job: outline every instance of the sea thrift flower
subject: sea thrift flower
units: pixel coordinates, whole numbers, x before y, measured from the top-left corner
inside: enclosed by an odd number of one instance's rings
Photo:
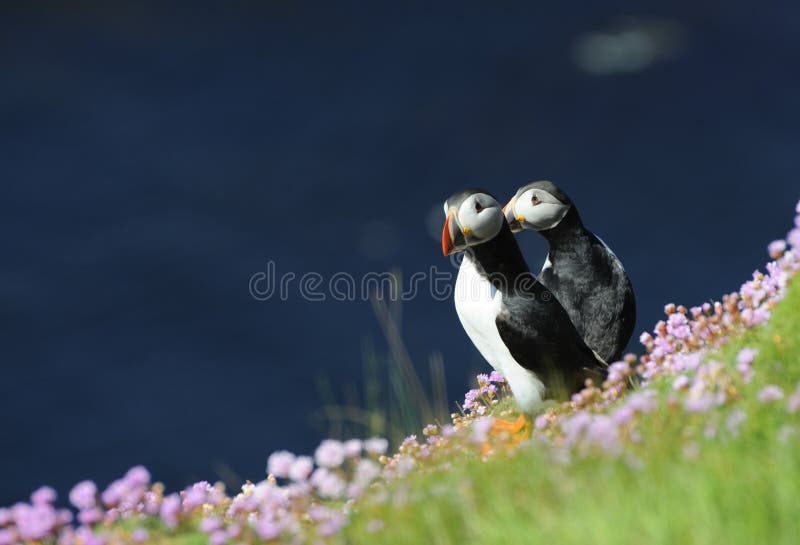
[[[147,542],[150,536],[148,531],[144,528],[137,528],[132,531],[131,536],[132,541],[136,543],[143,543]]]
[[[799,382],[794,392],[788,397],[787,403],[786,410],[791,414],[797,413],[800,409],[800,384]]]
[[[73,487],[69,494],[70,503],[80,510],[88,509],[94,507],[96,503],[97,489],[96,485],[91,481],[86,480],[79,483]]]
[[[676,312],[676,313],[670,315],[667,324],[667,332],[679,339],[687,339],[690,335],[690,331],[687,318],[684,314]]]
[[[642,391],[630,395],[627,400],[627,406],[631,408],[632,410],[643,413],[647,413],[654,409],[656,403],[655,396],[655,392],[649,391]]]
[[[92,525],[97,523],[103,520],[103,513],[100,509],[96,508],[91,508],[82,510],[78,514],[78,520],[81,524],[86,525]]]
[[[202,519],[200,523],[199,528],[202,532],[209,534],[218,530],[222,528],[223,524],[221,519],[217,517],[207,517]]]
[[[731,412],[726,421],[726,425],[727,429],[731,432],[736,432],[746,420],[747,414],[742,410],[738,409],[732,412]]]
[[[370,484],[375,479],[380,475],[381,469],[377,463],[368,459],[361,459],[356,466],[353,479],[354,483],[363,488]]]
[[[491,430],[494,420],[492,417],[480,417],[475,420],[473,424],[473,429],[472,440],[478,443],[482,443],[486,441],[488,432]]]
[[[160,509],[160,516],[163,522],[170,528],[175,528],[179,522],[181,507],[181,500],[179,494],[171,494],[163,499]]]
[[[288,477],[294,481],[305,481],[311,474],[313,470],[313,462],[310,456],[299,456],[294,461],[288,471]]]
[[[150,482],[151,476],[148,470],[140,465],[130,468],[123,479],[131,488],[148,486]]]
[[[794,251],[795,250],[800,249],[800,228],[795,228],[790,231],[787,237],[787,241]]]
[[[13,545],[17,540],[16,533],[11,530],[5,529],[0,528],[0,545]]]
[[[337,474],[324,467],[316,470],[311,476],[310,481],[317,489],[320,496],[326,498],[336,498],[341,496],[345,489],[346,484]]]
[[[619,431],[616,425],[610,417],[605,415],[596,415],[590,425],[587,429],[586,440],[588,444],[598,447],[607,454],[618,454],[621,450],[621,445],[619,441]]]
[[[315,453],[315,460],[318,465],[322,467],[327,467],[331,468],[340,466],[344,462],[346,453],[344,445],[340,441],[329,439],[327,439],[322,441]]]
[[[289,472],[296,458],[294,454],[284,450],[274,452],[268,457],[267,468],[267,473],[279,478],[285,478],[289,476]]]
[[[202,506],[206,502],[207,494],[211,488],[208,482],[204,481],[200,481],[185,489],[183,499],[183,506],[184,512],[188,514]]]
[[[281,535],[282,531],[279,525],[277,525],[274,521],[267,519],[261,519],[256,526],[256,531],[259,537],[263,540],[270,541],[276,539]]]
[[[504,377],[500,372],[496,371],[493,371],[489,374],[489,378],[488,376],[490,382],[498,383],[502,383],[506,382]]]
[[[56,499],[57,495],[54,489],[48,486],[42,486],[32,493],[31,500],[32,504],[37,505],[48,505],[53,503]]]
[[[737,354],[737,363],[740,365],[751,365],[754,359],[757,354],[756,350],[749,348],[744,348]]]
[[[387,451],[388,447],[388,440],[381,438],[371,438],[364,441],[364,448],[367,453],[374,455],[382,455]]]
[[[354,458],[360,456],[362,449],[362,441],[358,439],[351,439],[344,442],[345,453],[347,458]]]
[[[757,398],[762,403],[769,403],[783,399],[784,394],[780,387],[773,385],[767,385],[759,392]]]
[[[686,400],[684,404],[685,411],[693,413],[707,412],[714,404],[714,397],[707,393],[706,393],[696,397],[691,397]]]
[[[678,390],[682,390],[688,387],[690,382],[689,378],[685,375],[678,375],[674,380],[672,384],[672,388],[677,391]]]
[[[223,545],[227,542],[228,538],[227,533],[221,530],[219,530],[212,533],[209,537],[209,542],[213,545]]]
[[[780,258],[783,254],[787,248],[787,244],[785,240],[775,240],[769,244],[768,248],[768,252],[771,258],[776,259]]]
[[[626,406],[621,406],[612,413],[612,418],[614,422],[618,425],[623,425],[631,421],[636,413],[630,407]]]
[[[44,539],[53,529],[57,522],[57,516],[55,511],[50,504],[39,505],[18,504],[12,508],[12,511],[17,531],[20,537],[23,541],[31,541]]]
[[[424,427],[422,431],[423,435],[428,436],[434,436],[438,434],[438,428],[437,426],[433,424],[429,424]]]

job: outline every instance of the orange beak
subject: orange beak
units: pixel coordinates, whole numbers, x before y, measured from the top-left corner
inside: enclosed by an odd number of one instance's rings
[[[442,240],[442,246],[443,256],[449,256],[453,249],[453,242],[450,229],[450,223],[452,212],[448,212],[443,229]]]
[[[455,208],[451,208],[448,212],[445,222],[442,235],[442,247],[443,255],[447,256],[459,251],[465,250],[467,247],[466,236],[458,222],[457,217],[454,217],[455,212]]]

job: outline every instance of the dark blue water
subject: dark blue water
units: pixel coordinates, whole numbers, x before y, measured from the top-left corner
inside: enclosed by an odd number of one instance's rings
[[[37,484],[52,483],[62,490],[88,476],[103,484],[133,464],[143,463],[174,487],[196,478],[217,479],[216,464],[225,463],[243,478],[261,479],[266,456],[276,448],[310,451],[324,432],[311,416],[321,403],[314,379],[324,375],[339,389],[362,380],[362,340],[384,347],[369,302],[306,302],[295,293],[286,301],[256,302],[248,292],[248,279],[274,259],[279,271],[361,274],[398,268],[406,275],[447,264],[427,222],[451,191],[483,185],[504,199],[532,179],[551,178],[571,194],[586,222],[622,257],[637,290],[640,331],[652,327],[666,302],[697,303],[733,289],[765,261],[765,245],[786,232],[800,191],[800,38],[797,5],[760,9],[745,5],[654,1],[588,3],[505,3],[497,9],[363,6],[351,10],[302,6],[294,2],[237,3],[211,9],[135,8],[3,8],[0,17],[0,256],[0,505],[21,499]],[[404,305],[404,337],[416,362],[439,350],[444,357],[452,400],[467,387],[467,370],[482,365],[458,323],[452,305],[423,293]],[[588,32],[613,32],[618,18],[632,13],[672,29],[663,52],[640,66],[598,76],[574,61],[574,43]],[[535,233],[521,240],[535,269],[545,257]]]

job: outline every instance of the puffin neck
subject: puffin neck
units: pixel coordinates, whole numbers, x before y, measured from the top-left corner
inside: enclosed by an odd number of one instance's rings
[[[519,283],[519,279],[526,275],[533,277],[523,257],[519,247],[508,225],[504,222],[500,232],[492,240],[470,247],[467,251],[478,266],[480,274],[487,278],[500,290],[514,292]]]
[[[572,205],[567,213],[558,225],[550,229],[539,231],[541,235],[547,239],[550,245],[550,253],[552,259],[554,253],[574,248],[579,246],[591,244],[591,238],[590,233],[586,230],[574,205]]]

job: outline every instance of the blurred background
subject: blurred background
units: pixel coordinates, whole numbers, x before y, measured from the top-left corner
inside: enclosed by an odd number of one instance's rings
[[[504,2],[492,7],[305,3],[286,0],[179,7],[90,3],[4,3],[0,9],[0,252],[0,506],[22,499],[35,487],[48,482],[63,493],[79,479],[94,478],[102,486],[132,465],[142,463],[172,488],[200,478],[261,480],[267,455],[277,448],[309,453],[329,429],[319,410],[332,397],[363,389],[365,360],[379,370],[389,350],[369,302],[306,302],[294,292],[288,300],[257,301],[249,295],[249,278],[275,260],[278,273],[398,271],[405,277],[434,265],[450,269],[440,250],[441,201],[456,189],[482,185],[504,200],[529,180],[553,179],[574,199],[586,224],[615,249],[633,279],[639,306],[637,333],[652,328],[667,302],[696,304],[734,289],[766,261],[766,244],[787,232],[800,191],[800,31],[800,4],[779,1],[766,10],[751,3],[690,1]],[[488,368],[466,338],[450,301],[438,302],[425,292],[402,306],[402,338],[426,385],[429,356],[443,362],[450,402],[461,399],[472,371]],[[547,250],[534,232],[519,238],[533,270],[539,270]]]

